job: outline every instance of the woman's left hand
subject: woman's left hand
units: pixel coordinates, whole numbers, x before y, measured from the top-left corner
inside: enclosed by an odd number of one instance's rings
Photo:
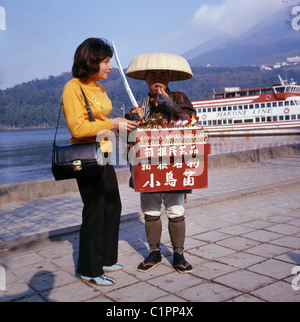
[[[133,121],[131,121],[121,118],[114,118],[116,119],[112,119],[113,128],[117,129],[121,131],[126,131],[130,132],[134,130],[138,127],[138,123]]]

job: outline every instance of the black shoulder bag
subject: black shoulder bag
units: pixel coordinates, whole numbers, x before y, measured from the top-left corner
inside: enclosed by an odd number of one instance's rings
[[[63,180],[93,176],[101,174],[101,170],[103,169],[104,162],[103,154],[101,150],[99,142],[95,142],[86,144],[70,145],[62,145],[60,146],[56,144],[56,139],[62,108],[62,104],[59,113],[53,145],[52,160],[52,170],[55,180]],[[96,122],[90,106],[84,92],[81,87],[81,89],[85,102],[86,106],[91,122]]]

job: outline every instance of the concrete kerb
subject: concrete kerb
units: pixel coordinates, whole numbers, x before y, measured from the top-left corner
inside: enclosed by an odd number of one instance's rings
[[[38,199],[64,195],[69,193],[78,192],[77,184],[75,180],[58,181],[52,180],[35,181],[23,183],[0,186],[0,205],[4,205],[9,203],[29,201]],[[300,154],[300,144],[295,144],[284,146],[267,148],[256,150],[245,151],[219,155],[211,155],[209,158],[209,169],[231,168],[253,163],[266,161],[272,159],[287,157],[289,157]],[[129,168],[116,169],[119,185],[128,184],[130,176]]]
[[[0,186],[0,206],[11,203],[16,203],[41,199],[42,198],[48,198],[76,192],[78,192],[76,180],[56,181],[52,178],[51,180],[35,181],[23,183]],[[300,144],[292,144],[294,145],[289,145],[246,151],[232,153],[219,155],[209,155],[209,169],[233,168],[248,164],[266,161],[271,159],[291,157],[300,154]],[[124,184],[128,184],[130,176],[129,168],[122,168],[116,170],[118,181],[120,185]]]
[[[34,234],[29,236],[6,241],[0,242],[0,252],[2,251],[13,250],[14,252],[18,250],[22,251],[24,248],[28,249],[33,247],[37,244],[39,244],[51,239],[58,238],[62,236],[70,235],[76,233],[80,232],[81,225],[72,226],[51,231],[42,233]],[[121,224],[132,220],[136,220],[140,218],[140,213],[133,213],[131,214],[126,214],[121,217]]]

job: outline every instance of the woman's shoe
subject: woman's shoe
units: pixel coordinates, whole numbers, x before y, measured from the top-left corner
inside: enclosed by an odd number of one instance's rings
[[[139,265],[137,270],[140,272],[148,272],[158,266],[161,262],[162,258],[160,252],[161,251],[155,251],[151,253],[150,254],[140,265]]]
[[[116,284],[116,282],[114,279],[103,274],[103,275],[100,276],[95,278],[83,276],[81,276],[81,280],[83,283],[96,285],[99,286],[112,286]]]
[[[103,271],[106,272],[111,272],[109,273],[119,271],[123,269],[123,266],[119,264],[115,264],[111,266],[103,266]]]
[[[179,273],[184,274],[191,273],[192,271],[192,265],[188,263],[185,259],[183,254],[180,254],[175,252],[174,255],[173,259],[173,263],[175,268]]]

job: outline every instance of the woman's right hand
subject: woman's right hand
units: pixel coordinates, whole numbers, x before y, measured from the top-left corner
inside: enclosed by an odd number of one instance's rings
[[[130,132],[134,130],[138,127],[138,122],[130,121],[123,118],[114,118],[116,119],[112,119],[113,128],[116,129],[118,129],[120,131],[125,131]]]

